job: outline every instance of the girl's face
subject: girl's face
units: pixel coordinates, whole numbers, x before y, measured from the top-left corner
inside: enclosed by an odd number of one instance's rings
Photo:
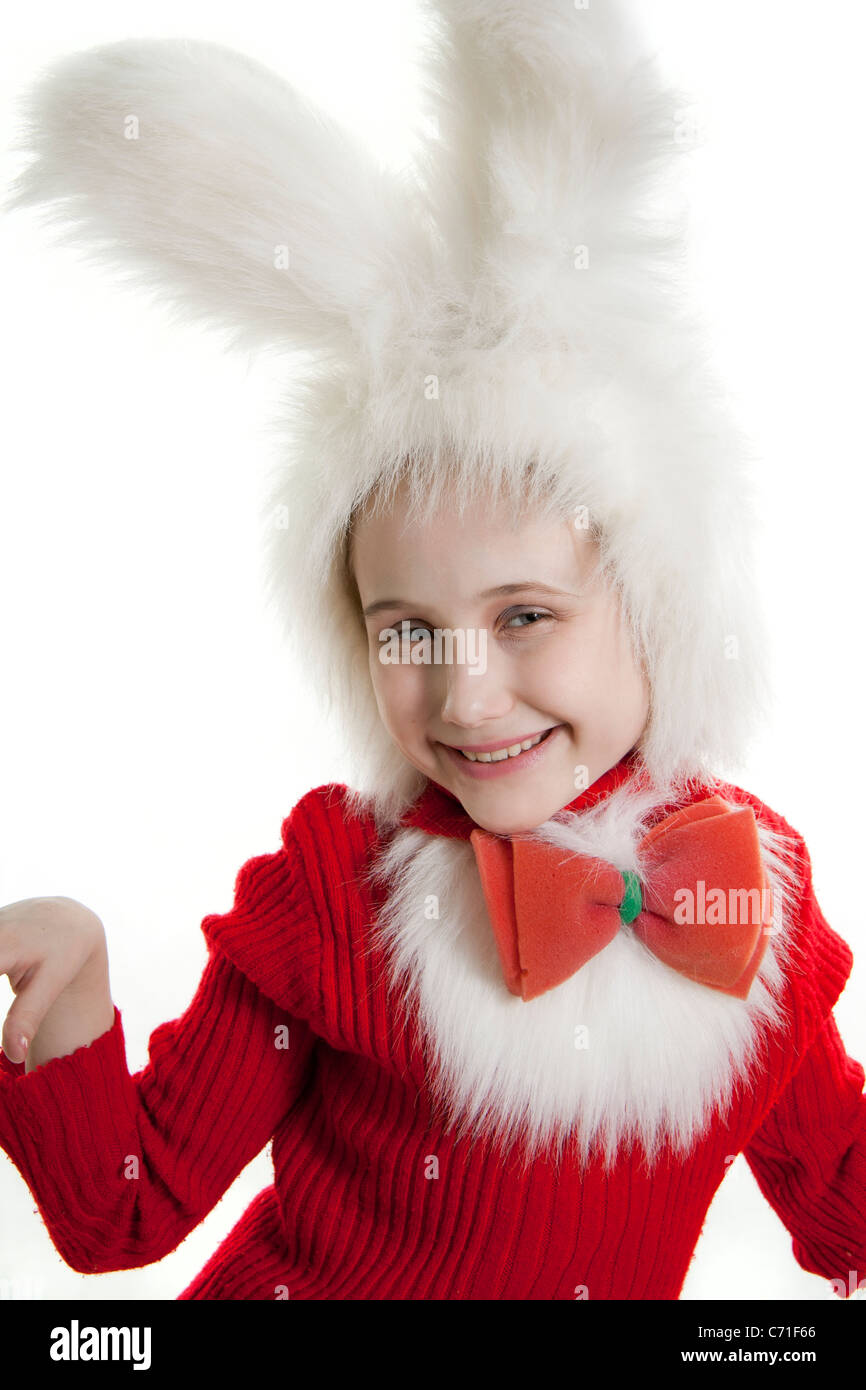
[[[571,801],[637,744],[648,719],[650,691],[635,658],[616,595],[589,572],[598,555],[595,541],[569,522],[529,515],[513,530],[504,508],[484,506],[407,525],[402,494],[390,514],[361,516],[354,529],[351,563],[367,627],[371,677],[380,715],[391,737],[412,765],[455,795],[480,827],[504,834],[534,829]],[[502,759],[500,751],[545,735],[536,748]],[[500,753],[493,761],[469,761],[460,750]],[[390,629],[397,629],[389,663],[379,657]],[[435,642],[436,629],[456,631],[456,640]],[[404,618],[412,638],[402,645]]]

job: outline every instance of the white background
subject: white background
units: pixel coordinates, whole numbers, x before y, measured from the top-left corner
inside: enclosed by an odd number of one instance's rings
[[[344,778],[330,734],[262,609],[259,562],[258,491],[274,451],[266,430],[281,368],[224,354],[204,330],[169,328],[163,315],[66,251],[50,249],[36,219],[21,213],[0,220],[5,401],[0,416],[0,694],[3,736],[0,811],[0,902],[61,893],[90,904],[107,926],[113,999],[122,1010],[130,1071],[144,1066],[152,1028],[186,1010],[206,960],[201,917],[230,908],[236,871],[248,857],[278,848],[281,821],[310,786]],[[691,89],[705,139],[694,161],[694,254],[727,383],[761,452],[764,509],[762,581],[776,636],[777,711],[751,764],[738,778],[806,836],[823,913],[855,951],[855,968],[835,1015],[851,1055],[866,1062],[866,931],[863,924],[861,797],[863,436],[862,18],[853,0],[730,0],[723,6],[684,0],[641,0],[645,27],[670,73]],[[411,0],[225,5],[155,0],[141,10],[81,0],[75,7],[38,2],[19,12],[0,52],[2,146],[8,147],[17,92],[55,55],[123,37],[172,34],[225,41],[281,71],[396,166],[407,160],[420,109],[411,71],[423,34]],[[176,1298],[273,1173],[266,1149],[175,1253],[144,1270],[83,1277],[62,1263],[17,1169],[0,1151],[0,1298]],[[789,1237],[740,1157],[715,1196],[682,1298],[829,1299],[829,1285],[795,1265]],[[5,152],[3,185],[20,165]],[[0,983],[3,1013],[13,998],[5,977]]]

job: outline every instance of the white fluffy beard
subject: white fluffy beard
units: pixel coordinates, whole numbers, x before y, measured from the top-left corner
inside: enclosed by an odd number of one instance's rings
[[[789,911],[798,885],[785,850],[788,841],[758,819],[758,834],[774,907],[774,922],[762,963],[745,1001],[692,981],[663,963],[625,925],[607,946],[561,985],[528,1002],[507,990],[470,842],[413,828],[399,829],[381,851],[370,877],[388,884],[388,896],[372,930],[372,944],[385,949],[391,989],[410,1019],[414,1015],[435,1061],[429,1075],[435,1112],[461,1137],[482,1136],[522,1149],[524,1168],[542,1148],[557,1163],[566,1149],[583,1166],[599,1154],[608,1168],[623,1149],[639,1143],[650,1166],[667,1140],[674,1151],[684,1156],[718,1113],[725,1116],[737,1080],[746,1082],[761,1070],[761,1031],[786,1023],[781,998],[790,939]],[[566,849],[596,855],[622,868],[639,869],[636,849],[657,796],[625,785],[591,809],[546,822],[533,833]]]

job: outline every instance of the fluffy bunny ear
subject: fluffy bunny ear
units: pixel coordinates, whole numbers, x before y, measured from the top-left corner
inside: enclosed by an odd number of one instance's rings
[[[24,96],[21,107],[23,136],[16,146],[36,156],[14,182],[4,209],[45,204],[46,220],[91,259],[127,273],[125,282],[150,290],[169,306],[175,320],[194,319],[229,331],[228,347],[305,349],[328,355],[356,352],[363,334],[382,322],[409,269],[425,252],[401,178],[377,167],[368,152],[275,73],[239,52],[203,40],[124,40],[65,57],[46,70]]]
[[[531,0],[422,0],[422,10],[436,36],[419,71],[428,113],[438,134],[420,151],[416,166],[428,210],[441,230],[444,254],[460,258],[456,273],[485,297],[485,315],[498,303],[516,341],[539,340],[574,345],[583,325],[592,337],[611,323],[611,281],[633,306],[657,317],[659,306],[653,295],[676,266],[682,228],[675,166],[681,155],[675,120],[678,105],[689,100],[660,79],[631,9],[614,0]]]

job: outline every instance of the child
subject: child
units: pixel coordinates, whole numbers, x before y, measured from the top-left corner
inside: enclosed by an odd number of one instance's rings
[[[60,1254],[76,1270],[142,1267],[173,1251],[271,1137],[275,1183],[261,1193],[180,1299],[677,1299],[711,1199],[738,1152],[794,1237],[793,1256],[845,1298],[866,1273],[866,1106],[863,1068],[847,1056],[832,1014],[852,967],[851,951],[820,914],[803,837],[754,796],[712,772],[741,754],[764,700],[763,639],[749,576],[751,509],[741,447],[706,373],[699,336],[676,291],[678,235],[652,200],[666,193],[677,157],[671,103],[619,6],[552,0],[430,0],[439,40],[428,75],[440,134],[418,158],[417,187],[380,170],[271,72],[210,43],[135,40],[65,59],[32,96],[28,137],[37,157],[18,183],[16,203],[61,203],[80,241],[248,345],[306,345],[317,357],[293,411],[295,459],[274,481],[270,594],[347,730],[356,776],[309,791],[282,824],[281,846],[240,868],[231,912],[203,918],[209,961],[187,1013],[153,1031],[144,1071],[128,1073],[120,1012],[108,996],[101,924],[69,900],[28,900],[0,911],[0,968],[21,983],[48,921],[60,946],[47,954],[64,981],[23,1062],[14,1025],[45,967],[24,983],[4,1025],[0,1077],[0,1141],[28,1182]]]

